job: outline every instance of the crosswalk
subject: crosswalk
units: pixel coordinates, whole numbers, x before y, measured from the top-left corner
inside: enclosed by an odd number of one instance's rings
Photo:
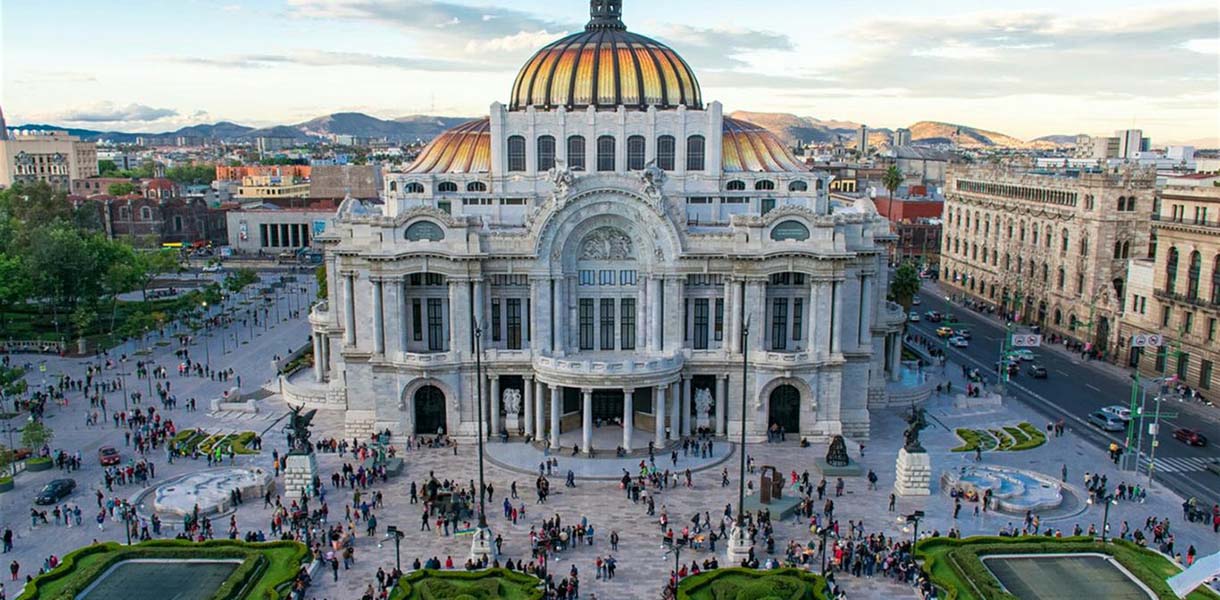
[[[1154,463],[1156,472],[1170,473],[1179,472],[1204,471],[1210,461],[1216,460],[1202,457],[1162,457],[1155,459]],[[1146,471],[1148,464],[1148,457],[1140,456],[1140,469]]]

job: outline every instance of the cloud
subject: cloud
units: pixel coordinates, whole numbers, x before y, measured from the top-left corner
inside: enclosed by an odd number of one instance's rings
[[[124,121],[149,122],[179,115],[177,110],[166,108],[156,108],[145,105],[133,103],[125,106],[119,106],[109,102],[102,102],[89,107],[69,110],[55,116],[58,120],[72,122],[120,122]]]
[[[659,26],[655,37],[674,48],[689,63],[696,68],[721,69],[748,67],[748,62],[740,57],[753,52],[770,51],[788,52],[796,47],[787,35],[763,31],[720,28],[701,28],[684,25],[667,24]]]
[[[264,68],[280,66],[332,67],[364,67],[391,68],[418,71],[463,72],[499,70],[499,66],[471,61],[459,61],[435,58],[409,57],[346,52],[302,50],[286,54],[255,54],[233,55],[214,58],[192,57],[181,57],[173,60],[181,63],[226,68]]]
[[[372,21],[416,32],[436,34],[440,32],[457,36],[463,42],[470,39],[484,40],[509,36],[524,32],[553,31],[571,31],[579,26],[575,23],[562,23],[510,8],[468,6],[454,3],[429,0],[287,0],[292,15],[315,18],[332,19],[339,18]]]
[[[514,55],[534,51],[561,37],[564,33],[554,33],[544,30],[534,32],[528,32],[524,31],[511,35],[485,40],[470,40],[466,42],[465,52],[470,55],[488,55],[495,56],[505,53]]]

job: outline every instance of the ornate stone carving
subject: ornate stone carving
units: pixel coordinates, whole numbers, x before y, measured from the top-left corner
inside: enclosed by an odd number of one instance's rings
[[[660,202],[663,196],[663,189],[664,185],[667,180],[667,176],[664,170],[657,167],[655,159],[648,162],[644,169],[640,175],[642,194],[656,202]]]
[[[702,388],[696,391],[695,398],[696,412],[699,417],[706,417],[710,414],[710,410],[714,400],[710,389],[706,388]]]
[[[602,227],[594,230],[585,236],[580,245],[579,260],[623,260],[635,258],[633,244],[629,236],[620,230],[610,227]]]
[[[502,394],[503,402],[507,415],[514,417],[521,413],[522,395],[520,391],[514,388],[507,388]]]
[[[563,160],[555,159],[555,166],[548,170],[548,177],[554,186],[553,199],[559,207],[563,204],[576,180],[575,173],[568,168]]]

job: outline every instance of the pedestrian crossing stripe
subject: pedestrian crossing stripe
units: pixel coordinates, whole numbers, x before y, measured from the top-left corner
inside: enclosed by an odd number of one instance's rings
[[[1200,457],[1170,457],[1166,458],[1157,458],[1154,462],[1155,470],[1162,472],[1177,472],[1200,471],[1205,470],[1211,459]],[[1140,462],[1141,468],[1147,469],[1148,463],[1147,457],[1141,457]]]

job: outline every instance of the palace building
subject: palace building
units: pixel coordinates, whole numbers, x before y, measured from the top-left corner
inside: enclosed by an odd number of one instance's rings
[[[482,396],[486,431],[604,452],[658,445],[704,428],[717,435],[740,435],[743,392],[747,435],[760,440],[771,425],[783,426],[790,437],[868,436],[870,408],[886,404],[886,382],[898,376],[902,310],[886,300],[885,244],[894,240],[873,208],[837,206],[828,199],[830,176],[808,171],[780,141],[757,125],[724,117],[719,102],[704,102],[696,75],[674,49],[625,29],[619,0],[593,0],[587,28],[540,49],[519,71],[507,104],[492,103],[489,116],[459,126],[434,139],[410,166],[384,176],[382,203],[347,198],[317,241],[325,247],[328,298],[313,308],[314,380],[289,395],[344,409],[348,436],[388,430],[397,435],[445,433],[470,440],[478,429],[476,397]],[[593,442],[595,428],[599,440],[612,430],[614,443]]]

